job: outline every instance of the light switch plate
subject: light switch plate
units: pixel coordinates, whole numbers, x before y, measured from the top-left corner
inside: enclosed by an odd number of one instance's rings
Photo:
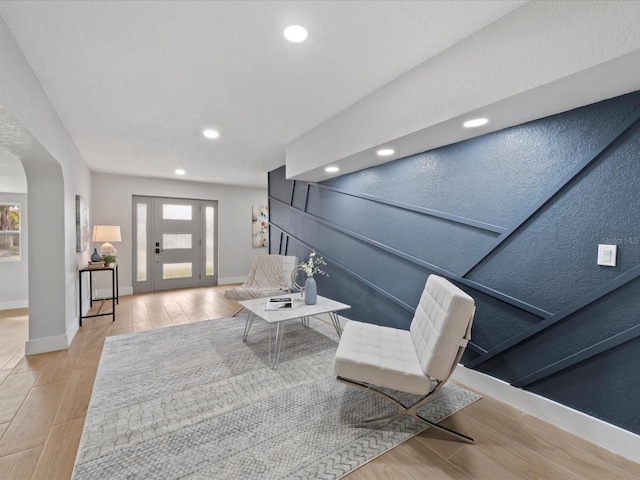
[[[597,264],[604,266],[616,266],[617,245],[612,245],[598,244],[598,255]]]

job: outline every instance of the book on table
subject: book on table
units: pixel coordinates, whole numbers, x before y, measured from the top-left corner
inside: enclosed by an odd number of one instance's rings
[[[293,299],[290,297],[275,297],[271,298],[267,301],[265,309],[268,310],[276,310],[289,309],[293,308]]]

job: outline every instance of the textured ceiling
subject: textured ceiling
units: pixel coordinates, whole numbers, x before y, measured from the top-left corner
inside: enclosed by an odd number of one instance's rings
[[[27,193],[27,183],[25,173],[21,163],[18,158],[0,146],[0,192],[13,193]]]
[[[27,181],[24,169],[17,155],[11,151],[16,147],[19,149],[32,144],[32,137],[6,108],[0,103],[0,192],[11,193],[18,193],[23,194],[27,193]]]
[[[185,179],[262,187],[266,185],[266,172],[285,163],[284,145],[407,71],[442,52],[525,3],[521,1],[334,1],[215,1],[207,2],[23,1],[1,1],[0,12],[87,163],[93,171],[172,178],[177,167],[186,169]],[[295,45],[284,40],[282,31],[288,24],[303,24],[309,31],[308,41]],[[219,140],[205,140],[199,132],[208,125],[221,131]]]

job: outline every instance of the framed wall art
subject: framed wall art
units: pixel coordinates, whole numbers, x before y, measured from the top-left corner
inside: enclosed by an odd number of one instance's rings
[[[269,217],[268,206],[252,206],[252,246],[256,248],[261,247],[268,247],[269,241]]]
[[[89,209],[86,201],[81,195],[76,195],[76,248],[77,252],[82,252],[86,251],[89,245]]]

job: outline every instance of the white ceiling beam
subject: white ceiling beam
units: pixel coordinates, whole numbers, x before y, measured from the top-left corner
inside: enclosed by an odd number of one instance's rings
[[[530,2],[386,85],[286,145],[286,169],[288,178],[320,182],[333,176],[324,172],[324,167],[331,164],[340,166],[340,175],[549,115],[639,89],[640,77],[633,72],[638,72],[640,45],[640,2]],[[475,114],[491,117],[488,125],[474,130],[460,128],[461,122]],[[383,159],[374,155],[377,148],[391,144],[396,152],[394,156]]]

